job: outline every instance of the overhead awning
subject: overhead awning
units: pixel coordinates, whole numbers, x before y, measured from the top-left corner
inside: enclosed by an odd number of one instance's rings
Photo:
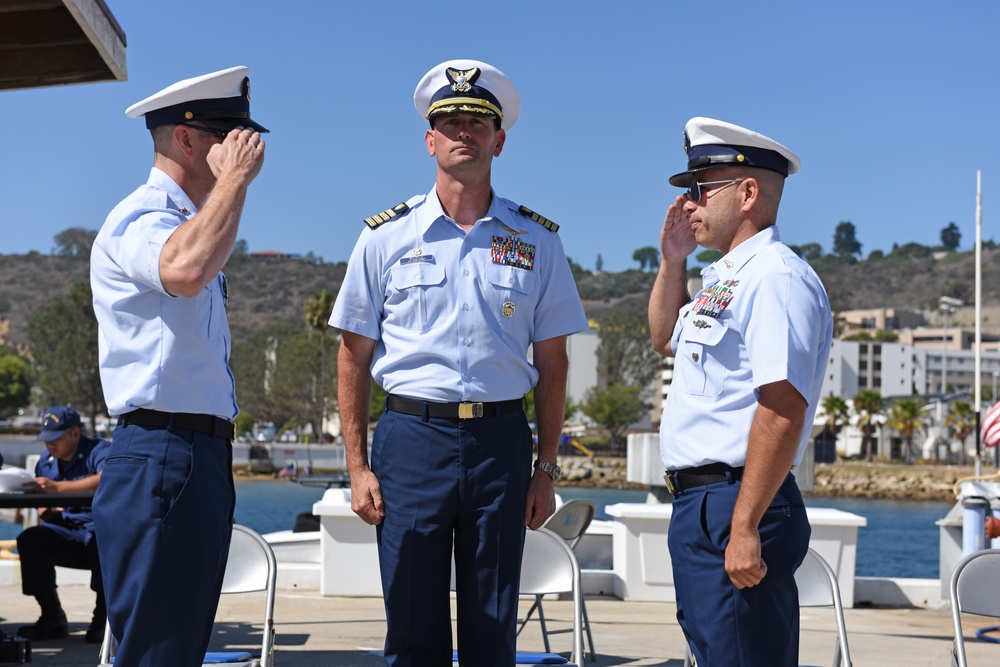
[[[15,89],[127,79],[125,34],[103,0],[0,0],[0,90]]]

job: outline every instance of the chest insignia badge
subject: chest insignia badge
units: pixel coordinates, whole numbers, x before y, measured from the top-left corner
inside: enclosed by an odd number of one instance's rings
[[[527,230],[516,230],[510,227],[505,224],[501,223],[501,228],[509,233],[514,236],[522,235],[527,233]]]
[[[513,316],[516,310],[515,305],[513,302],[508,301],[503,303],[501,310],[502,316],[509,318]]]
[[[703,319],[696,319],[693,324],[696,328],[701,329],[711,328],[712,326],[710,323]]]

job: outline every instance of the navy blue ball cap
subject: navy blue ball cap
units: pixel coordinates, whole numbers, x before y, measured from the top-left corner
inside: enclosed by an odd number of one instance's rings
[[[196,122],[215,129],[227,131],[239,126],[251,128],[265,134],[268,130],[250,118],[249,68],[242,66],[227,69],[180,81],[129,107],[126,111],[126,116],[132,118],[145,117],[147,129],[152,129],[159,126]]]
[[[732,166],[755,167],[776,171],[786,177],[800,170],[801,162],[795,154],[783,145],[761,134],[727,122],[701,117],[694,117],[685,126],[684,147],[688,160],[687,171],[676,174],[669,179],[670,184],[679,187],[689,187],[697,173],[709,169]]]
[[[509,130],[517,120],[520,108],[520,97],[511,80],[502,72],[489,64],[475,60],[451,60],[432,68],[419,82],[414,93],[414,104],[418,113],[428,121],[438,115],[449,113],[469,113],[487,116],[498,121],[504,130]]]
[[[42,424],[42,430],[36,438],[36,441],[49,442],[58,438],[63,435],[64,431],[75,426],[81,426],[81,421],[80,416],[73,408],[66,406],[54,406],[49,408],[43,413]]]

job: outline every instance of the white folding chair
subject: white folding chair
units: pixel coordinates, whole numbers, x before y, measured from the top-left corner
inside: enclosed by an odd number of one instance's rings
[[[968,667],[962,621],[962,613],[994,617],[1000,617],[1000,548],[977,551],[965,557],[956,565],[950,580],[950,597],[955,634],[953,648],[952,664],[961,667]]]
[[[571,549],[575,549],[595,516],[596,510],[595,504],[591,500],[577,499],[563,503],[543,525],[564,540]],[[542,603],[543,595],[536,595],[534,602],[520,622],[517,631],[518,636],[537,609],[545,651],[550,653],[549,633],[565,632],[570,630],[547,630]],[[596,661],[593,640],[584,598],[581,596],[583,627],[585,631],[591,660]]]
[[[210,651],[206,653],[204,666],[225,664],[229,667],[272,667],[275,633],[273,614],[276,591],[276,562],[271,547],[262,536],[250,529],[240,525],[234,525],[231,544],[221,593],[234,594],[266,591],[261,650],[259,659],[245,651]],[[108,624],[100,653],[101,667],[112,665],[117,644]]]
[[[533,667],[556,664],[569,664],[581,667],[583,662],[582,595],[580,569],[574,552],[563,539],[543,526],[535,531],[527,530],[525,536],[519,594],[527,596],[570,593],[573,605],[572,651],[569,659],[548,651],[541,653],[537,652],[517,651],[515,664],[519,667]],[[457,664],[457,650],[452,659]]]
[[[833,667],[852,667],[846,631],[844,612],[838,581],[835,573],[826,561],[816,552],[809,548],[802,563],[794,576],[799,595],[799,607],[834,607],[837,631],[833,660]],[[695,663],[692,653],[688,645],[684,665],[686,667],[692,667]]]

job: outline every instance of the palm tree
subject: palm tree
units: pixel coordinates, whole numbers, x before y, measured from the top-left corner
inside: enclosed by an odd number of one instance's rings
[[[316,431],[319,443],[323,443],[323,430],[325,421],[327,364],[326,339],[328,324],[335,299],[335,297],[325,288],[304,303],[304,316],[308,327],[319,332],[321,336],[321,388],[319,406],[320,406],[318,427]]]
[[[848,403],[841,397],[831,393],[823,399],[820,406],[822,413],[826,418],[825,424],[828,428],[828,432],[833,435],[835,441],[843,426],[848,423],[849,418]]]
[[[958,439],[961,444],[959,452],[959,465],[965,465],[966,461],[966,440],[973,431],[974,427],[974,416],[971,404],[965,401],[955,401],[950,407],[945,423],[951,429],[954,436]]]
[[[858,419],[858,424],[862,434],[867,462],[871,463],[873,459],[873,436],[877,427],[877,417],[884,416],[884,399],[879,392],[872,390],[863,390],[856,395],[853,400],[853,410]]]
[[[906,443],[904,455],[906,465],[912,465],[915,459],[913,445],[914,436],[926,425],[921,404],[917,399],[903,399],[892,405],[891,420],[892,427]]]

